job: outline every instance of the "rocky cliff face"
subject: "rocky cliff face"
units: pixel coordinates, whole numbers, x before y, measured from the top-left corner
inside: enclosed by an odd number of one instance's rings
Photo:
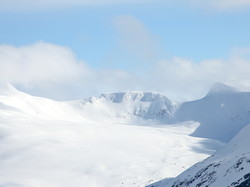
[[[163,94],[151,92],[118,92],[120,93],[102,94],[99,98],[93,97],[81,101],[82,104],[81,107],[84,111],[92,111],[92,113],[96,113],[98,115],[102,114],[114,119],[116,118],[121,119],[141,118],[146,119],[154,119],[168,121],[172,120],[177,106],[177,104],[171,101],[165,96]]]

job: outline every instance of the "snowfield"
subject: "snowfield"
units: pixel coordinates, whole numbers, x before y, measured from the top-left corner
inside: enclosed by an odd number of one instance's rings
[[[99,98],[94,98],[81,101],[59,102],[32,96],[18,91],[9,84],[0,85],[0,187],[67,187],[71,186],[78,187],[84,186],[93,187],[144,186],[167,177],[174,177],[192,165],[206,158],[213,153],[215,149],[222,145],[219,141],[189,136],[197,127],[200,123],[189,121],[176,124],[166,124],[172,117],[178,105],[160,94],[137,92],[123,93],[104,95]]]

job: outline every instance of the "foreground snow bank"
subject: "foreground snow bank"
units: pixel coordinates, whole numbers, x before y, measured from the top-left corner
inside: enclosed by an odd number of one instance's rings
[[[246,187],[250,186],[250,140],[249,136],[250,132],[250,124],[244,128],[224,147],[217,152],[212,156],[202,162],[196,164],[175,178],[170,180],[166,179],[151,185],[151,187],[189,187],[204,186],[217,187],[221,186],[240,187]]]

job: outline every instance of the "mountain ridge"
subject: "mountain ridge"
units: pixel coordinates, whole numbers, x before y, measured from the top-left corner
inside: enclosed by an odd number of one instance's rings
[[[239,92],[239,91],[231,86],[225,84],[219,83],[215,83],[212,87],[208,92],[206,96],[217,94],[223,94],[232,93]]]
[[[216,83],[210,90],[207,95],[202,98],[197,100],[180,103],[173,102],[164,94],[156,92],[148,92],[136,91],[122,92],[102,94],[98,97],[92,97],[72,102],[63,102],[66,104],[76,109],[79,114],[86,118],[91,118],[91,120],[95,120],[99,118],[103,120],[110,120],[115,121],[135,119],[139,119],[158,120],[161,124],[189,121],[195,121],[200,123],[200,125],[192,135],[199,137],[210,138],[225,142],[227,142],[248,123],[250,123],[250,92],[241,92],[229,86]],[[5,96],[12,95],[13,99],[15,95],[28,97],[29,95],[19,91],[9,84],[0,84],[0,94]],[[42,100],[50,102],[44,98],[34,97],[37,100]],[[17,102],[21,104],[24,103],[28,107],[24,99]],[[4,102],[0,105],[4,106]],[[43,110],[41,107],[39,111]],[[37,113],[35,110],[33,113]]]
[[[121,92],[105,94],[101,94],[100,97],[90,97],[86,99],[81,100],[81,104],[82,104],[81,108],[85,110],[92,110],[94,107],[100,113],[106,111],[112,111],[116,115],[110,114],[108,115],[113,117],[117,116],[119,118],[133,117],[137,117],[145,119],[155,119],[169,121],[173,119],[173,115],[177,107],[177,103],[170,100],[163,94],[155,92],[149,92],[131,91],[129,92]]]

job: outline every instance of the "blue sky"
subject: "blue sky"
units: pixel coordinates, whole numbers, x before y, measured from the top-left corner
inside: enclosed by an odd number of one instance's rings
[[[65,48],[71,52],[78,63],[83,63],[89,71],[107,71],[124,72],[144,80],[136,85],[145,84],[145,86],[132,86],[118,87],[117,91],[134,89],[153,90],[167,92],[171,89],[177,93],[183,92],[174,86],[163,88],[154,87],[155,83],[150,83],[151,87],[146,85],[148,76],[154,76],[151,71],[163,61],[177,61],[173,59],[184,59],[195,66],[201,64],[205,61],[223,61],[223,65],[231,62],[236,53],[240,57],[248,60],[250,39],[249,2],[242,0],[236,1],[232,0],[228,1],[221,0],[203,4],[199,4],[194,1],[182,1],[178,4],[171,1],[147,1],[123,1],[119,3],[111,1],[95,1],[96,5],[90,5],[85,1],[71,1],[63,0],[61,4],[55,0],[45,2],[46,6],[29,3],[25,0],[19,1],[13,0],[9,2],[2,1],[0,12],[0,45],[7,45],[19,48],[35,45],[37,43],[51,44]],[[84,90],[88,89],[93,91],[84,93],[74,94],[68,93],[60,98],[80,97],[80,95],[97,94],[101,92],[115,91],[117,86],[106,83],[111,89],[100,89],[78,86],[74,89]],[[16,85],[25,90],[44,96],[41,90],[46,94],[46,89],[40,88],[39,83],[11,81]],[[205,82],[193,83],[203,90],[216,81],[234,84],[225,77],[217,80],[203,80]],[[242,73],[237,71],[232,79],[238,79],[237,75]],[[176,77],[163,77],[168,80]],[[51,98],[58,97],[55,93]],[[66,88],[60,84],[60,89]],[[9,81],[5,77],[2,81]],[[246,89],[248,85],[242,83]],[[5,62],[2,67],[7,66]],[[187,84],[192,84],[192,80]]]
[[[132,55],[123,53],[128,53],[119,42],[119,37],[113,21],[117,17],[125,15],[133,16],[145,25],[145,26],[157,41],[157,51],[156,58],[160,58],[172,56],[180,56],[198,61],[209,58],[217,58],[226,57],[233,47],[241,47],[248,46],[250,39],[248,36],[250,32],[250,25],[249,21],[250,11],[214,11],[188,7],[178,6],[171,6],[160,3],[159,4],[147,5],[142,4],[136,5],[126,5],[96,6],[64,9],[29,11],[3,12],[0,19],[1,29],[0,34],[1,43],[16,45],[24,45],[31,44],[37,41],[44,41],[66,46],[72,49],[80,59],[86,60],[89,64],[95,68],[109,66],[121,68],[127,67],[123,64],[138,60]],[[125,58],[121,64],[121,54]]]

